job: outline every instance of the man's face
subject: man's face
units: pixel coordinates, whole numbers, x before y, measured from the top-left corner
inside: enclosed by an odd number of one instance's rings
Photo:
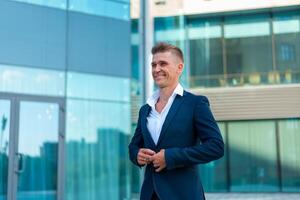
[[[178,83],[178,80],[183,69],[183,64],[181,60],[175,55],[171,52],[167,51],[169,52],[163,52],[154,54],[153,56],[151,66],[152,64],[152,76],[156,84],[159,88],[163,88],[171,86],[175,86],[176,83]]]

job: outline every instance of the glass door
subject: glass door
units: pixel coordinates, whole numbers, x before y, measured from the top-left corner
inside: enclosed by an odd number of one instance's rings
[[[10,118],[11,102],[8,100],[0,99],[0,200],[6,200],[7,198],[8,175],[9,152],[9,148]]]
[[[62,200],[64,187],[64,140],[65,118],[65,102],[63,98],[27,95],[19,95],[7,93],[0,93],[0,200]]]
[[[16,171],[18,175],[16,200],[57,200],[58,176],[59,134],[59,104],[57,103],[38,102],[30,101],[20,101],[19,109],[18,151],[16,154],[18,161],[18,167]]]

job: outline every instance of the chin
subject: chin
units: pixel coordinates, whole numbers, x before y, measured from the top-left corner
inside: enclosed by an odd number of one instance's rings
[[[162,83],[158,84],[160,83],[156,83],[157,87],[160,88],[165,88],[166,86],[166,85]]]

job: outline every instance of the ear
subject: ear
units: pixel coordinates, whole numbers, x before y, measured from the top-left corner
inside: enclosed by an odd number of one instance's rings
[[[184,64],[183,63],[179,63],[177,66],[177,70],[179,74],[181,74],[183,70],[184,66]]]

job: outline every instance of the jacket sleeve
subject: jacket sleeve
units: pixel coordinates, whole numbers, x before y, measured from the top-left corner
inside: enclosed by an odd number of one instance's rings
[[[139,165],[137,161],[137,156],[139,149],[143,147],[144,146],[143,135],[142,137],[141,126],[141,113],[142,107],[139,112],[139,114],[137,126],[135,130],[134,136],[132,138],[130,143],[128,147],[129,149],[129,155],[130,159],[133,163],[134,164],[140,167],[143,165]]]
[[[203,96],[199,96],[197,100],[197,104],[194,113],[194,130],[201,142],[194,146],[182,148],[173,148],[165,149],[165,157],[167,169],[171,169],[205,163],[221,158],[224,154],[224,143],[217,124],[209,107],[209,103],[207,98]]]

